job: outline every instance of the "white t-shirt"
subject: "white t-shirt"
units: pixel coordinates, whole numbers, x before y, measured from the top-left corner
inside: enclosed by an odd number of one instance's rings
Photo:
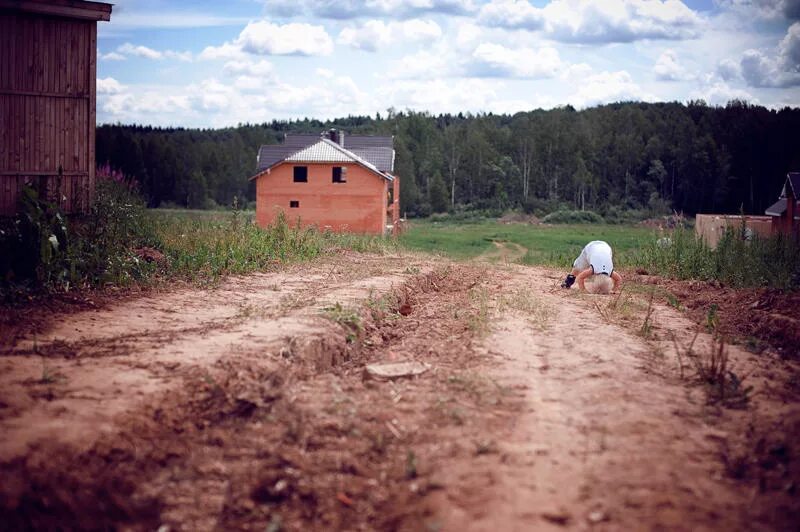
[[[580,270],[584,270],[591,267],[595,274],[602,274],[611,275],[613,270],[612,253],[611,247],[605,241],[592,241],[585,246],[579,256],[574,262],[573,267]]]

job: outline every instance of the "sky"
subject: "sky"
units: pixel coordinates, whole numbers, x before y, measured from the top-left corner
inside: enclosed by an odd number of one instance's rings
[[[438,113],[511,113],[569,105],[579,109],[617,101],[685,101],[701,99],[714,106],[736,99],[775,108],[800,106],[800,0],[203,0],[120,0],[114,5],[110,22],[98,22],[97,122],[211,128],[307,117],[325,119],[354,115],[385,115],[390,108]]]

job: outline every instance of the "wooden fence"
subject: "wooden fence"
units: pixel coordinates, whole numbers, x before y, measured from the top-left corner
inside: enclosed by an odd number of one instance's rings
[[[695,220],[695,228],[696,234],[702,238],[712,249],[716,247],[727,229],[740,230],[744,221],[746,233],[750,235],[757,235],[758,237],[767,238],[772,235],[772,217],[768,216],[750,216],[732,215],[698,214]]]

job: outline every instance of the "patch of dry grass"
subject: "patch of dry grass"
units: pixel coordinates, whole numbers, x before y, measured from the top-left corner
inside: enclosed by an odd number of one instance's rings
[[[528,319],[530,323],[540,330],[545,330],[556,313],[555,309],[541,298],[535,295],[528,289],[518,288],[506,294],[501,294],[498,301],[498,312],[504,312],[510,310],[517,311],[525,315]]]

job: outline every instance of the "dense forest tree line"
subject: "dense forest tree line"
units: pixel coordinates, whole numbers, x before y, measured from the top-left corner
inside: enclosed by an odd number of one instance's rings
[[[115,125],[104,125],[97,129],[97,163],[107,163],[135,179],[150,206],[176,205],[203,208],[254,200],[254,184],[247,179],[254,174],[259,145],[279,142],[285,133],[317,133],[336,127],[352,134],[395,135],[396,172],[401,178],[401,209],[410,216],[455,209],[524,209],[529,212],[544,212],[558,208],[594,210],[603,213],[616,209],[725,213],[744,212],[760,214],[775,200],[788,170],[800,170],[800,109],[787,108],[777,111],[735,100],[724,107],[708,107],[704,102],[676,103],[618,103],[577,111],[570,106],[507,115],[485,114],[433,114],[389,109],[385,116],[355,116],[328,121],[306,119],[211,130]]]

